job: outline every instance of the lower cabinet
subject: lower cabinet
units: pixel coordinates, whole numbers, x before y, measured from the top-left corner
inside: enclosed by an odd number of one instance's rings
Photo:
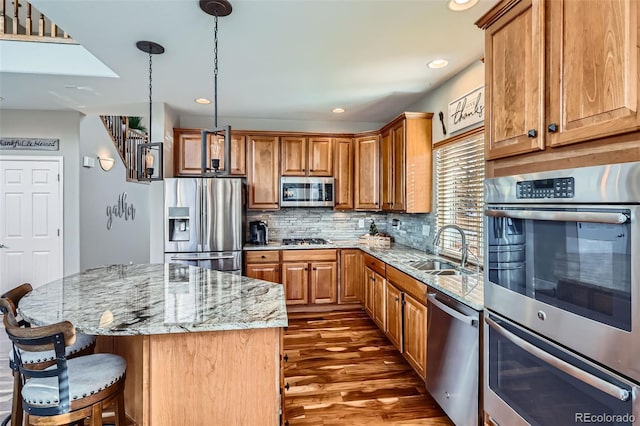
[[[374,277],[373,284],[374,288],[373,293],[374,302],[373,309],[373,319],[376,324],[383,330],[385,329],[386,307],[386,279],[382,276],[375,272],[374,273]]]
[[[278,250],[260,250],[256,251],[244,251],[245,265],[245,275],[249,277],[277,283],[281,283],[280,258],[280,254]]]
[[[384,329],[389,339],[401,353],[403,350],[403,324],[402,313],[403,301],[402,299],[403,295],[401,291],[388,281],[386,287],[386,310],[385,327]]]
[[[426,377],[427,355],[426,357],[427,343],[427,307],[419,302],[411,296],[405,293],[404,298],[404,351],[405,357],[422,378]]]
[[[362,276],[363,272],[362,253],[360,249],[342,249],[340,252],[340,274],[338,298],[338,303],[341,304],[362,302],[364,298],[363,295]]]
[[[337,250],[333,249],[326,250],[322,249],[312,250],[300,249],[302,250],[283,250],[281,255],[282,261],[282,282],[285,287],[287,305],[328,304],[338,303],[338,281]]]
[[[364,281],[362,284],[364,291],[364,304],[365,310],[372,320],[374,317],[373,311],[374,303],[374,292],[375,276],[375,272],[366,266],[364,269]]]

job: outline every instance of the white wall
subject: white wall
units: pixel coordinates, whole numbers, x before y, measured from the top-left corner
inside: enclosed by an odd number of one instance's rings
[[[114,167],[109,171],[104,171],[96,160],[96,167],[91,168],[81,167],[79,172],[80,180],[80,266],[82,270],[93,267],[119,263],[149,263],[149,199],[150,185],[130,182],[126,182],[126,172],[125,167],[107,131],[98,116],[82,116],[80,123],[80,158],[86,156],[90,157],[105,156],[115,159]],[[126,192],[126,204],[135,208],[135,216],[127,220],[123,217],[112,216],[111,229],[107,229],[107,207],[117,204],[119,196]]]
[[[79,156],[78,152],[79,142],[79,126],[80,114],[76,112],[43,111],[23,110],[1,110],[0,115],[0,137],[49,138],[55,138],[60,139],[60,151],[1,150],[0,155],[41,155],[64,156],[64,188],[64,213],[63,230],[64,244],[63,248],[64,262],[63,266],[65,275],[78,272],[80,267],[79,218],[80,214],[79,189]]]
[[[407,109],[410,111],[422,111],[434,113],[432,124],[432,137],[434,143],[460,133],[484,125],[480,123],[470,126],[457,132],[449,133],[445,136],[442,131],[442,127],[438,115],[441,110],[444,114],[445,125],[447,122],[448,103],[480,86],[484,85],[484,65],[479,59],[441,85],[427,93],[425,97]]]
[[[230,125],[232,129],[245,130],[278,131],[312,132],[325,133],[353,133],[380,129],[385,123],[335,121],[328,122],[320,121],[284,120],[240,118],[226,117],[219,117],[217,122],[221,125]],[[180,128],[213,128],[213,116],[180,116]]]

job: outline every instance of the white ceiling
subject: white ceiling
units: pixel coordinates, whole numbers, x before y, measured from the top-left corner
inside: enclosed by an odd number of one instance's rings
[[[484,35],[473,23],[497,1],[483,0],[469,11],[453,12],[446,7],[447,0],[231,0],[233,13],[219,21],[219,117],[365,122],[386,122],[423,97],[425,93],[483,56]],[[164,46],[167,52],[153,57],[153,103],[166,103],[180,115],[213,115],[213,105],[202,106],[193,102],[196,97],[213,98],[213,17],[202,12],[196,0],[32,0],[32,4],[71,35],[82,46],[50,45],[49,53],[33,52],[24,41],[12,50],[3,45],[0,60],[0,92],[2,109],[36,109],[75,110],[89,114],[147,115],[148,107],[148,56],[134,47],[137,40],[152,40]],[[449,67],[437,70],[428,69],[426,65],[430,60],[443,57],[449,61]],[[86,50],[100,60],[94,71],[77,72],[88,62]],[[339,106],[348,110],[343,115],[332,114],[331,109]],[[16,64],[28,57],[32,61],[22,69]]]

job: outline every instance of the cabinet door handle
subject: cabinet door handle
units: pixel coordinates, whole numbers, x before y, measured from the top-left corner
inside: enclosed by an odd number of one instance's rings
[[[289,390],[290,386],[289,383],[285,383],[287,384],[283,387],[287,390]]]
[[[264,259],[267,257],[265,255],[261,255],[261,258]]]
[[[558,131],[558,125],[556,123],[552,123],[548,125],[548,132],[550,133],[554,133]]]
[[[303,269],[306,271],[309,269],[306,267]]]
[[[285,354],[283,358],[285,362],[288,362],[288,354]]]
[[[395,300],[397,303],[399,300],[399,299],[396,295]]]
[[[315,170],[311,169],[308,171],[312,172]]]
[[[527,134],[529,138],[533,138],[537,137],[537,133],[536,129],[530,129]]]
[[[312,268],[314,271],[318,269],[315,267]]]

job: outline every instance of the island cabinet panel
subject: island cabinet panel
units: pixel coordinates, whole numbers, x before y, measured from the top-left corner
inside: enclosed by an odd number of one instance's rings
[[[340,271],[338,303],[342,304],[349,303],[355,303],[362,302],[363,298],[362,293],[363,273],[362,252],[358,249],[342,249],[340,255]]]
[[[404,353],[405,357],[422,378],[426,378],[427,358],[426,354],[427,344],[427,307],[405,292],[404,297]]]
[[[249,195],[248,208],[261,210],[278,209],[279,205],[279,170],[280,154],[278,137],[268,136],[248,136],[247,146],[248,166],[247,178]]]
[[[315,304],[323,304],[336,303],[338,299],[337,296],[337,262],[312,262],[310,265],[310,282],[311,298],[310,303]]]
[[[263,329],[237,330],[202,333],[191,333],[156,335],[150,336],[148,371],[148,379],[151,383],[146,421],[137,425],[163,426],[214,424],[223,420],[225,424],[246,425],[280,425],[281,397],[279,391],[281,357],[279,328],[265,328]],[[190,396],[176,399],[176,395]],[[247,391],[248,385],[252,391]]]
[[[305,305],[309,303],[308,278],[309,274],[308,269],[308,263],[296,263],[282,262],[282,282],[285,286],[286,302],[289,305]]]
[[[389,282],[387,282],[386,289],[386,306],[385,329],[386,335],[396,348],[401,352],[403,351],[403,336],[402,307],[403,303],[402,296],[402,292]]]
[[[378,135],[369,136],[356,138],[354,142],[355,148],[355,165],[354,169],[355,179],[354,206],[356,210],[380,210],[379,193],[379,139]]]
[[[202,129],[182,129],[176,128],[174,131],[174,170],[176,175],[201,175],[201,133]],[[230,142],[231,153],[230,151],[231,170],[228,172],[233,175],[246,175],[246,144],[244,135],[237,134],[232,131]],[[224,138],[220,136],[216,138],[208,134],[206,150],[207,160],[206,165],[210,167],[212,157],[220,158],[220,171],[225,171],[226,167],[224,161]]]
[[[334,164],[335,190],[335,209],[354,209],[354,156],[353,139],[349,138],[335,138],[335,160]]]

